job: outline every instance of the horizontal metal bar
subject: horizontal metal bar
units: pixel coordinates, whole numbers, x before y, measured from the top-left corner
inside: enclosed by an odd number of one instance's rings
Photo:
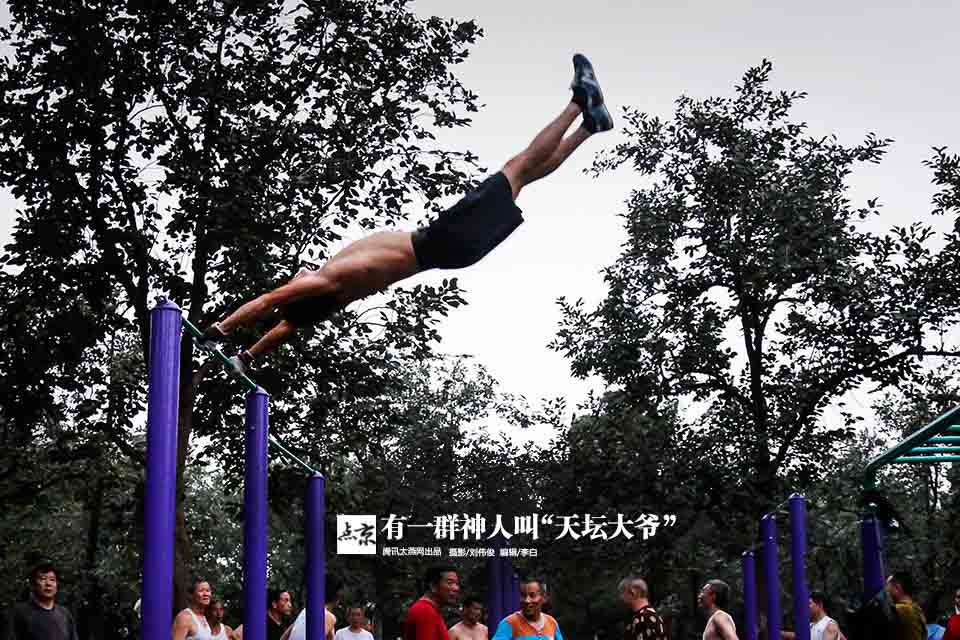
[[[294,454],[273,435],[268,435],[268,441],[275,447],[287,458],[300,466],[312,475],[321,475],[309,465]],[[255,381],[234,369],[229,360],[218,347],[214,349],[205,349],[224,364],[228,369],[230,374],[238,377],[252,389],[255,390],[259,388]],[[185,317],[183,319],[183,325],[194,338],[199,339],[203,338],[203,333]]]
[[[960,462],[960,455],[942,455],[938,456],[933,455],[929,456],[904,456],[894,459],[891,463],[932,463],[955,462]]]
[[[926,443],[935,444],[960,443],[960,436],[939,436],[930,439]]]
[[[294,454],[274,436],[270,435],[268,438],[271,444],[275,446],[283,454],[292,461],[300,465],[304,469],[313,475],[322,475]]]
[[[960,425],[955,425],[950,427],[947,431],[955,433],[960,433]]]
[[[209,349],[203,348],[209,353],[211,353],[227,367],[230,374],[238,377],[248,385],[253,390],[260,388],[253,380],[244,374],[239,372],[234,369],[227,356],[219,348]],[[203,337],[203,332],[201,331],[186,318],[184,316],[183,324],[187,329],[189,333],[199,340]]]
[[[960,453],[960,446],[944,446],[942,447],[917,447],[909,451],[910,454],[917,453]]]

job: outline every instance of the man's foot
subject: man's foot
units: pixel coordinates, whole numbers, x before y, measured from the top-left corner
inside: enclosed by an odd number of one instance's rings
[[[611,114],[605,105],[600,104],[583,113],[583,125],[590,133],[594,133],[606,131],[613,129],[613,123]]]
[[[199,338],[197,342],[200,347],[208,351],[215,351],[218,347],[218,343],[224,342],[228,339],[228,335],[222,331],[218,323],[215,322],[204,330],[202,338]]]
[[[240,375],[246,375],[249,371],[255,359],[255,357],[248,351],[244,350],[233,356],[228,359],[234,372]]]
[[[586,114],[595,106],[602,105],[604,101],[602,92],[592,65],[584,55],[578,53],[573,56],[574,77],[570,87],[573,91],[573,102],[580,107],[582,112]]]

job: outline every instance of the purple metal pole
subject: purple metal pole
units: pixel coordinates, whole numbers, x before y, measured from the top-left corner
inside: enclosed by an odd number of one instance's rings
[[[501,593],[503,588],[502,565],[500,561],[499,555],[488,559],[487,573],[488,577],[487,607],[488,621],[488,627],[495,630],[504,616],[505,615],[502,606],[502,597]],[[499,546],[495,540],[493,547],[496,553],[499,554]]]
[[[178,396],[182,319],[181,310],[173,303],[161,298],[151,312],[150,351],[149,355],[146,466],[141,637],[145,640],[167,640],[172,625],[174,566],[174,531],[175,527],[178,417]]]
[[[510,595],[506,609],[506,613],[509,614],[514,612],[520,610],[519,581],[519,577],[513,569],[511,564],[511,584]]]
[[[744,592],[746,640],[758,640],[757,607],[756,574],[755,559],[752,551],[748,551],[742,554],[742,560]]]
[[[307,524],[306,541],[307,597],[306,640],[323,640],[325,636],[325,578],[326,574],[325,553],[325,479],[317,473],[308,480],[308,487],[306,511]]]
[[[767,638],[780,639],[781,623],[780,588],[778,566],[778,550],[776,534],[776,523],[773,514],[767,514],[761,520],[761,538],[763,542],[763,554],[764,574],[766,587],[767,621]]]
[[[805,497],[795,493],[789,499],[789,516],[791,536],[791,559],[794,627],[796,640],[810,640],[809,614],[809,591],[806,579],[805,564],[805,559],[807,547],[806,522],[807,511]]]
[[[864,593],[864,600],[868,600],[884,589],[885,583],[882,537],[878,520],[871,510],[863,518],[861,522],[861,537],[863,553]]]
[[[510,592],[512,589],[512,575],[508,558],[504,556],[500,556],[496,559],[500,566],[499,570],[501,578],[501,588],[499,593],[500,601],[500,608],[502,612],[502,616],[506,617],[512,613],[509,607],[510,601]],[[499,549],[497,552],[500,553]]]
[[[268,394],[259,387],[246,395],[246,460],[244,492],[244,549],[243,568],[244,590],[244,640],[266,640],[267,574],[267,531],[268,525],[267,498]]]

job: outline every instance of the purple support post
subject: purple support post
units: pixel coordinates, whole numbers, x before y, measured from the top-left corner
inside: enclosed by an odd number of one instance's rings
[[[506,617],[512,613],[510,606],[510,594],[513,586],[512,579],[512,570],[508,557],[501,556],[496,559],[500,564],[501,585],[500,596],[500,605],[503,617]]]
[[[324,610],[326,597],[325,588],[326,565],[325,560],[325,479],[319,473],[308,479],[308,487],[306,511],[307,523],[306,539],[307,599],[306,640],[323,640],[325,636],[325,617]]]
[[[752,551],[748,551],[742,554],[743,581],[745,613],[746,640],[758,640],[757,605],[756,576],[755,558]]]
[[[173,303],[161,299],[151,312],[150,349],[149,355],[146,464],[141,638],[145,640],[167,640],[172,625],[174,566],[174,533],[175,527],[178,424],[178,395],[182,322],[181,310]]]
[[[516,573],[511,564],[511,586],[506,611],[508,615],[516,611],[520,610],[519,581],[519,577]]]
[[[807,511],[805,497],[795,493],[789,499],[789,517],[791,536],[791,559],[794,627],[796,640],[810,640],[809,614],[809,591],[806,579],[805,564],[805,559],[807,547],[806,522]]]
[[[861,522],[861,538],[863,553],[864,601],[868,600],[884,589],[885,582],[882,539],[879,522],[871,508],[864,516]]]
[[[243,569],[244,591],[244,640],[266,640],[267,574],[267,532],[268,524],[267,501],[268,394],[259,387],[246,394],[246,461],[244,485],[244,546]]]
[[[761,520],[761,537],[763,544],[763,553],[764,575],[766,588],[767,620],[767,638],[780,638],[781,624],[780,590],[778,564],[778,550],[776,534],[776,522],[773,514],[767,514]]]
[[[502,566],[499,555],[488,559],[488,576],[487,611],[489,624],[489,628],[495,630],[504,616],[502,601],[502,594],[504,578],[502,574]],[[499,544],[495,540],[494,545],[495,552],[499,553]]]

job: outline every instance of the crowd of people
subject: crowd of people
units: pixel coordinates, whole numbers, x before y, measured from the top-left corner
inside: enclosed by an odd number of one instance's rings
[[[550,599],[546,580],[531,575],[519,581],[520,609],[496,622],[492,637],[484,621],[484,603],[479,597],[470,594],[460,600],[460,576],[454,566],[436,566],[425,572],[423,592],[405,612],[399,640],[564,640],[558,620],[543,610]],[[887,612],[873,617],[881,626],[860,635],[875,640],[960,640],[960,588],[955,589],[951,614],[940,617],[932,602],[919,606],[915,600],[913,579],[908,572],[895,572],[887,579],[885,591],[871,601],[890,605]],[[29,573],[31,599],[15,605],[8,613],[4,640],[79,640],[74,618],[68,609],[56,602],[60,578],[53,564],[40,564]],[[225,604],[214,596],[209,581],[196,577],[188,589],[189,604],[174,617],[171,640],[243,640],[243,624],[233,630],[224,623]],[[631,614],[623,629],[623,640],[668,640],[670,632],[663,618],[651,604],[647,581],[639,575],[628,575],[616,587],[621,602]],[[346,625],[336,630],[338,619],[333,612],[341,603],[343,584],[330,575],[325,582],[325,640],[374,640],[374,630],[363,603],[348,603],[345,608]],[[724,581],[716,579],[704,583],[697,600],[705,621],[701,640],[738,640],[737,624],[730,612],[731,590]],[[288,590],[270,590],[265,615],[268,640],[306,640],[307,609],[302,609],[289,625],[294,603]],[[811,640],[847,640],[839,622],[828,615],[828,597],[821,591],[812,591],[809,601]],[[444,612],[459,605],[459,621],[448,628]],[[780,640],[795,640],[797,631],[782,631]],[[762,615],[758,631],[760,637],[768,640]]]
[[[223,603],[212,597],[209,583],[201,578],[195,578],[189,590],[190,602],[175,618],[172,633],[172,640],[243,640],[244,633],[242,624],[233,629],[223,623],[224,610]],[[337,579],[328,576],[325,587],[325,640],[374,640],[372,623],[366,616],[366,606],[359,604],[349,604],[346,608],[347,625],[336,631],[337,616],[331,611],[340,604],[342,585]],[[267,606],[265,613],[267,640],[306,640],[307,609],[303,608],[290,624],[293,602],[290,591],[276,589],[268,591]]]

